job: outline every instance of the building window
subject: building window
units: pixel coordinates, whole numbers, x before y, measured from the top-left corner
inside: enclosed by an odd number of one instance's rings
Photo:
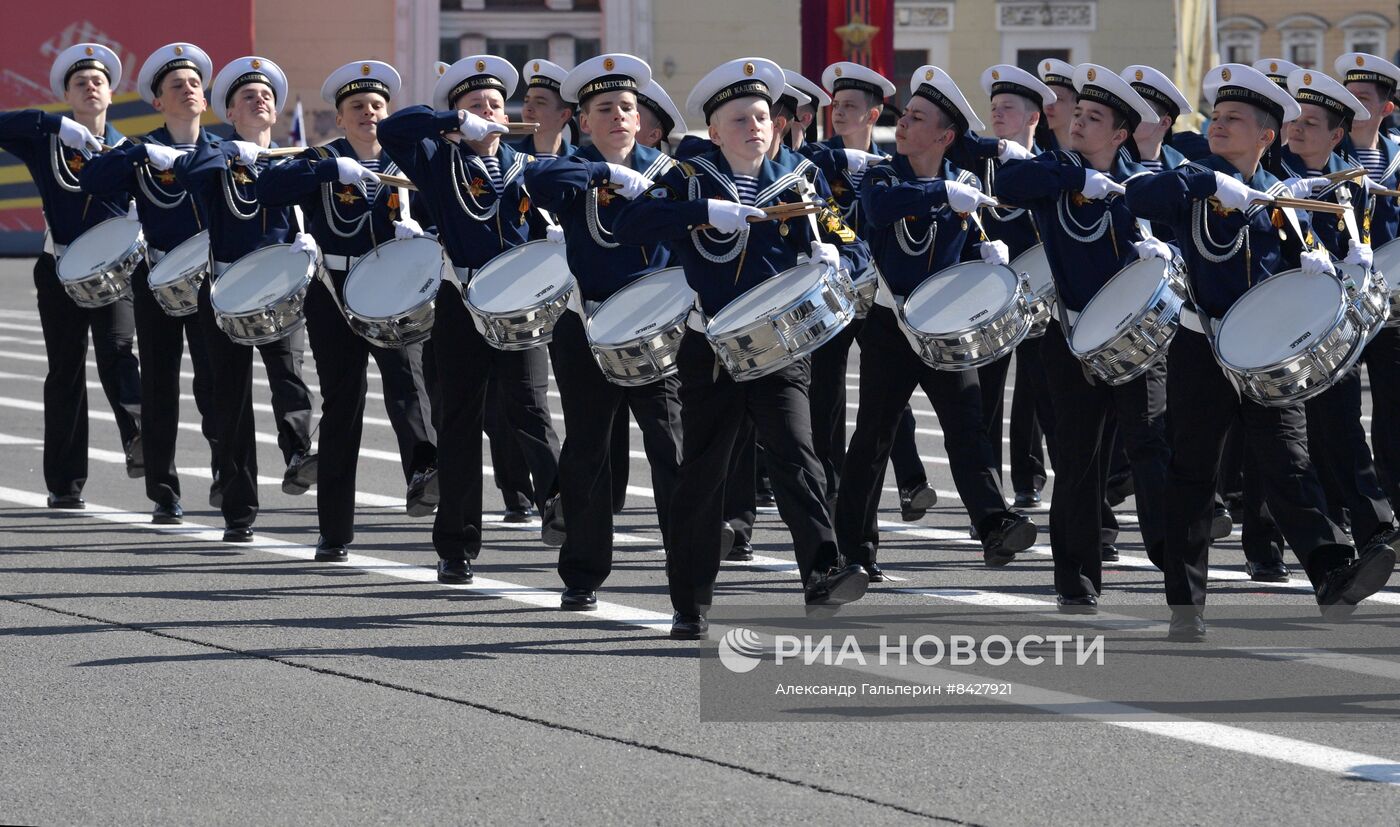
[[[894,67],[893,76],[897,79],[895,99],[900,110],[905,107],[910,97],[910,93],[907,79],[913,76],[914,72],[928,63],[929,54],[927,50],[921,49],[895,49],[894,54]]]
[[[439,57],[438,59],[449,64],[453,63],[461,58],[461,44],[459,39],[455,38],[444,38],[440,40]]]
[[[593,38],[580,38],[575,40],[575,65],[580,64],[587,60],[597,56],[601,53],[601,43],[599,39]]]
[[[1344,31],[1344,49],[1348,52],[1360,52],[1382,56],[1386,56],[1387,31],[1392,27],[1390,21],[1378,15],[1369,13],[1360,13],[1352,16],[1342,21],[1338,26]]]
[[[1057,59],[1070,63],[1071,51],[1067,49],[1018,49],[1016,53],[1016,66],[1039,77],[1038,70],[1040,62],[1046,59]]]
[[[488,38],[486,42],[486,53],[501,57],[514,66],[519,67],[525,65],[528,60],[539,57],[547,57],[549,53],[549,43],[547,39],[498,39]],[[524,83],[518,85],[516,97],[523,97]]]
[[[1328,26],[1327,22],[1318,16],[1309,14],[1297,14],[1280,21],[1279,26],[1282,35],[1283,57],[1303,68],[1317,68],[1321,66],[1324,58],[1323,51],[1324,34]]]
[[[1218,29],[1219,45],[1222,62],[1250,65],[1259,59],[1260,34],[1265,27],[1258,19],[1246,16],[1235,16],[1221,20]]]

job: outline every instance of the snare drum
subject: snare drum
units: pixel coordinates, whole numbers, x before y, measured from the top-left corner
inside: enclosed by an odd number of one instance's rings
[[[861,319],[866,317],[874,303],[879,283],[879,271],[873,260],[851,281],[856,318]]]
[[[294,252],[289,244],[278,244],[262,248],[242,257],[214,281],[210,293],[210,303],[218,325],[235,343],[247,345],[258,345],[282,339],[303,327],[305,323],[303,306],[310,282],[322,272],[319,258],[306,251]]]
[[[1100,288],[1074,322],[1069,344],[1071,352],[1084,363],[1094,375],[1111,385],[1122,385],[1140,376],[1167,354],[1169,345],[1179,326],[1179,314],[1184,302],[1180,289],[1179,263],[1159,258],[1148,258],[1133,263],[1122,269]]]
[[[1386,324],[1390,307],[1389,288],[1385,277],[1377,270],[1368,270],[1358,265],[1339,262],[1335,266],[1346,290],[1358,322],[1362,325],[1364,337],[1367,341]]]
[[[345,280],[343,310],[350,328],[374,345],[387,348],[401,348],[429,338],[434,321],[434,303],[440,284],[452,271],[441,245],[434,238],[417,237],[387,241],[354,263]]]
[[[567,307],[575,283],[566,261],[564,245],[546,240],[525,243],[497,255],[475,273],[464,293],[464,301],[480,333],[490,346],[507,351],[525,350],[547,344],[551,340],[554,324]]]
[[[1026,338],[1035,338],[1044,334],[1053,313],[1052,307],[1056,294],[1056,290],[1047,256],[1043,244],[1036,244],[1011,261],[1009,266],[1028,285],[1027,298],[1032,317],[1031,329]]]
[[[909,294],[896,314],[900,326],[922,360],[935,369],[955,371],[970,370],[995,361],[1009,354],[1030,333],[1032,315],[1021,281],[1011,267],[980,262],[968,262],[946,268],[930,276]]]
[[[1213,343],[1217,360],[1250,398],[1266,406],[1285,406],[1302,402],[1323,392],[1357,362],[1364,342],[1363,331],[1341,282],[1334,276],[1289,270],[1258,283],[1237,300],[1222,319]]]
[[[123,217],[106,220],[90,228],[65,249],[57,264],[57,275],[66,292],[79,307],[100,309],[131,293],[131,275],[145,256],[145,243],[140,224]]]
[[[1389,284],[1389,314],[1384,326],[1391,327],[1400,326],[1400,239],[1394,239],[1374,250],[1373,263],[1374,270],[1382,274]]]
[[[586,332],[591,350],[608,382],[625,387],[640,386],[674,375],[677,369],[676,360],[690,314],[696,303],[696,296],[686,281],[683,268],[675,267],[653,272],[628,284],[599,305],[586,322]]]
[[[750,381],[781,370],[834,338],[856,316],[850,281],[829,265],[809,261],[774,276],[745,292],[719,311],[706,325],[706,336],[717,355],[735,381]]]
[[[210,263],[210,244],[208,231],[204,229],[175,247],[151,267],[148,282],[151,293],[166,314],[175,317],[182,317],[197,312],[199,291],[209,272]]]

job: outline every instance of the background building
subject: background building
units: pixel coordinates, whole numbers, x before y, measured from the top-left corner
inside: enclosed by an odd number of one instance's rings
[[[1284,0],[1217,0],[1218,40],[1221,59],[1230,62],[1251,63],[1258,59],[1280,57],[1307,68],[1320,68],[1330,72],[1336,56],[1351,51],[1361,51],[1393,58],[1397,47],[1397,4],[1367,0],[1331,0],[1325,3],[1288,2]]]

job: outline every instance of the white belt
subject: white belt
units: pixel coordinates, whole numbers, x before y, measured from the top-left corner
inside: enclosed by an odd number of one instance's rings
[[[348,273],[357,262],[361,260],[364,256],[349,256],[326,253],[322,255],[324,266],[328,269],[335,270]]]
[[[1071,325],[1076,324],[1081,312],[1074,311],[1064,307],[1064,314]],[[1051,318],[1058,321],[1060,318],[1059,312],[1060,308],[1057,302],[1052,301],[1050,304]]]
[[[166,256],[167,252],[158,249],[147,245],[146,251],[149,264],[153,266]]]
[[[57,244],[53,242],[51,234],[46,231],[44,237],[43,251],[57,258],[61,256],[65,251],[67,245]]]
[[[217,277],[221,275],[233,265],[233,262],[221,262],[216,260],[212,262],[212,272],[213,276]]]
[[[1189,307],[1183,306],[1180,311],[1179,316],[1180,324],[1187,329],[1203,335],[1209,335],[1203,323],[1201,315],[1195,310]]]
[[[686,319],[687,326],[691,329],[702,334],[706,333],[707,327],[707,322],[701,310],[697,307],[692,308]]]

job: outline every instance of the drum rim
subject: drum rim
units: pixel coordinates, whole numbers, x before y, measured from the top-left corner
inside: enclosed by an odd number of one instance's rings
[[[226,277],[243,263],[256,256],[264,256],[271,255],[267,251],[283,248],[290,250],[292,243],[280,243],[259,248],[246,254],[233,263],[218,278],[214,279],[210,287],[210,306],[215,312],[226,317],[242,317],[261,313],[268,305],[248,309],[232,310],[221,309],[215,305],[215,297],[221,282],[225,282]],[[308,287],[311,281],[314,281],[319,264],[319,259],[313,256],[308,256],[308,265],[303,284],[297,290],[283,296],[285,298]]]
[[[1020,276],[1023,272],[1029,277],[1029,269],[1024,271],[1017,268],[1018,263],[1030,257],[1035,256],[1045,261],[1045,270],[1049,276],[1044,285],[1042,290],[1036,290],[1034,284],[1031,285],[1030,295],[1039,300],[1046,300],[1051,295],[1057,292],[1053,273],[1049,263],[1048,253],[1043,242],[1037,242],[1010,261],[1007,265]]]
[[[1081,327],[1078,323],[1074,324],[1068,343],[1072,352],[1079,354],[1093,353],[1112,343],[1129,327],[1133,327],[1157,304],[1163,288],[1170,289],[1170,274],[1176,262],[1154,257],[1132,262],[1119,269],[1112,277],[1102,284],[1078,314],[1078,318],[1082,319],[1091,309],[1113,282],[1129,270],[1160,261],[1165,262],[1164,270],[1157,288],[1152,295],[1152,299],[1135,313],[1130,324],[1122,330],[1096,345],[1084,348],[1077,348],[1074,343],[1074,339]]]
[[[559,298],[575,287],[575,283],[572,272],[569,268],[563,245],[547,239],[536,239],[517,245],[494,256],[479,268],[475,268],[468,283],[462,289],[463,300],[471,310],[487,317],[501,319],[514,317],[522,312],[548,306],[557,302]],[[507,256],[516,256],[520,250],[533,247],[537,245],[547,245],[558,248],[558,252],[563,261],[563,273],[569,277],[564,281],[562,289],[551,296],[541,297],[536,302],[525,307],[513,309],[508,311],[483,309],[470,299],[472,288],[485,276],[494,275],[488,269]]]
[[[1247,367],[1240,366],[1230,361],[1221,351],[1218,332],[1213,338],[1214,350],[1217,360],[1224,366],[1242,375],[1249,376],[1275,370],[1308,355],[1312,349],[1311,345],[1295,352],[1286,357],[1264,365]],[[1323,332],[1314,338],[1314,342],[1326,337],[1348,316],[1349,303],[1345,288],[1334,277],[1318,274],[1325,279],[1330,279],[1337,285],[1343,300],[1334,317]],[[1220,320],[1219,329],[1223,331],[1226,322],[1235,312],[1244,296],[1278,278],[1295,273],[1307,275],[1300,267],[1274,274],[1251,287],[1235,301]],[[1357,324],[1358,340],[1360,339],[1361,327]]]
[[[417,312],[426,304],[435,301],[437,290],[433,289],[424,294],[422,299],[402,311],[381,315],[373,315],[351,307],[350,289],[356,273],[369,271],[369,262],[376,262],[378,258],[372,258],[374,251],[402,242],[428,242],[438,248],[440,268],[435,272],[437,288],[444,281],[443,270],[450,266],[445,250],[436,239],[425,236],[418,236],[410,238],[398,238],[389,240],[377,245],[368,252],[359,257],[347,272],[341,292],[344,305],[347,313],[353,312],[359,318],[367,322],[382,323]]]
[[[929,275],[923,280],[908,294],[900,305],[899,311],[908,330],[916,336],[937,339],[954,338],[985,329],[991,322],[1004,318],[1008,311],[1014,310],[1018,296],[1025,300],[1019,289],[1019,274],[1008,265],[990,265],[985,262],[969,261],[951,265]],[[980,265],[1003,269],[1011,273],[1013,288],[1012,293],[1006,304],[998,308],[998,312],[988,316],[983,323],[948,331],[932,332],[920,330],[910,323],[905,312],[909,300],[933,280],[957,268],[961,268],[970,265]]]
[[[683,321],[696,306],[698,298],[694,291],[685,280],[684,268],[679,266],[656,269],[628,283],[601,302],[597,309],[586,318],[585,325],[585,335],[590,344],[595,344],[601,347],[614,348],[628,345],[642,338],[648,338],[662,330],[668,329],[674,325],[658,326],[655,330],[642,334],[634,335],[630,338],[616,341],[604,341],[596,339],[593,335],[594,322],[624,291],[646,280],[674,271],[678,271],[687,290],[690,290],[691,300],[688,306],[676,317],[666,321],[674,322],[678,320]]]
[[[103,220],[86,229],[70,244],[65,249],[63,255],[57,257],[56,276],[63,282],[76,284],[110,271],[112,267],[125,261],[140,251],[144,242],[144,231],[139,223],[131,222],[124,215]],[[80,275],[65,276],[63,266],[65,261],[69,261],[74,250],[86,237],[91,237],[94,232],[101,228],[119,221],[133,223],[137,230],[136,238],[132,242],[115,261],[114,265],[98,270],[90,270]]]
[[[154,287],[164,287],[201,270],[209,269],[208,252],[210,246],[209,231],[204,228],[178,244],[163,256],[161,260],[150,267],[148,278],[148,284]],[[166,261],[178,260],[179,254],[187,247],[195,246],[195,243],[201,240],[201,235],[205,252],[204,260],[200,266],[187,268],[178,271],[170,278],[156,279],[157,275],[162,269]],[[163,268],[170,269],[174,267],[173,263]]]
[[[727,310],[751,292],[763,287],[769,281],[783,277],[796,270],[812,266],[814,262],[806,261],[772,275],[738,295],[705,322],[706,334],[714,338],[726,338],[746,331],[754,327],[771,326],[773,317],[753,319],[739,326],[716,331],[714,326]],[[829,264],[820,265],[819,273],[822,275],[797,297],[778,308],[775,315],[782,315],[804,300],[813,289],[823,285],[839,291],[840,285],[831,283],[837,279],[837,268]]]

